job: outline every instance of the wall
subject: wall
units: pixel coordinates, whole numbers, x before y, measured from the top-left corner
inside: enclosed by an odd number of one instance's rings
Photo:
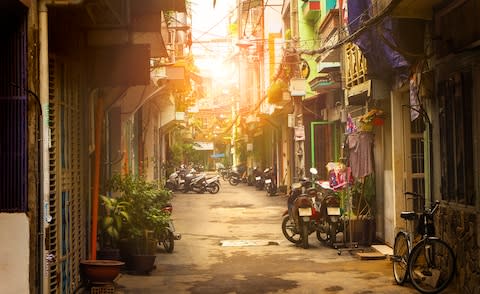
[[[22,213],[2,213],[0,216],[0,238],[2,241],[0,248],[0,293],[5,294],[29,293],[29,228],[28,219],[26,215]]]

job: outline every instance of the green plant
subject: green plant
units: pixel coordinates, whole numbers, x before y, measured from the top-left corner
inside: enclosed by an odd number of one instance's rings
[[[120,235],[135,245],[135,254],[151,254],[151,245],[157,243],[150,237],[156,235],[168,225],[170,215],[162,210],[171,198],[171,192],[167,190],[160,188],[157,183],[148,181],[143,177],[130,174],[124,175],[115,174],[108,185],[112,191],[120,192],[119,200],[129,204],[125,206],[129,221],[124,225]]]
[[[100,195],[101,205],[103,212],[99,219],[99,226],[101,230],[100,240],[103,248],[118,248],[118,241],[120,237],[120,233],[124,224],[128,223],[129,219],[128,209],[129,203],[116,198]]]

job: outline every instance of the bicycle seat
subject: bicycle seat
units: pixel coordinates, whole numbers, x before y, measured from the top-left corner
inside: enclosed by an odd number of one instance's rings
[[[405,211],[400,213],[400,217],[406,220],[413,220],[417,219],[417,213],[412,211]]]

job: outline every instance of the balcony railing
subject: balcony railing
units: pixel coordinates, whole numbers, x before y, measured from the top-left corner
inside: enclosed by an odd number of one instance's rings
[[[345,77],[345,86],[347,89],[360,84],[367,80],[367,60],[363,55],[360,50],[356,45],[352,43],[348,43],[345,47],[345,71],[344,69]]]

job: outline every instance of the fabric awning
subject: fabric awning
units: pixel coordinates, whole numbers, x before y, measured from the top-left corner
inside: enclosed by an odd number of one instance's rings
[[[213,142],[200,142],[196,141],[198,142],[194,142],[193,149],[201,151],[212,151],[214,150],[213,146]]]
[[[140,15],[152,13],[154,11],[169,11],[186,12],[186,0],[136,0],[131,2],[131,13],[134,15]]]

